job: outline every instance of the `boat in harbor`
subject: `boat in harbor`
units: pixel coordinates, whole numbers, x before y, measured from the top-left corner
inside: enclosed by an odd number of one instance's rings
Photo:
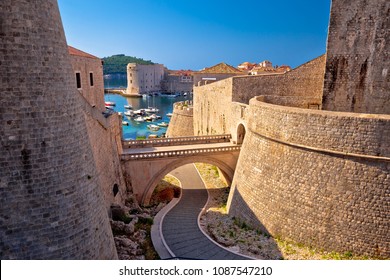
[[[153,113],[150,117],[154,120],[158,119],[162,119],[162,117],[158,115],[154,114]]]
[[[126,121],[122,121],[122,125],[128,126],[130,124]]]
[[[159,109],[155,107],[149,107],[145,109],[144,109],[146,113],[155,113],[159,112]]]
[[[148,138],[153,139],[154,138],[158,138],[158,135],[154,134],[150,134],[148,137]]]
[[[138,117],[134,119],[134,121],[139,122],[144,122],[145,120],[142,116],[138,116]]]
[[[171,113],[167,113],[166,116],[168,117],[172,117],[173,114]]]
[[[169,124],[165,122],[161,122],[161,123],[156,124],[161,127],[167,127]]]
[[[138,110],[134,110],[133,113],[137,115],[145,115],[146,114],[145,109],[140,109]]]
[[[132,105],[124,105],[124,108],[128,110],[133,109]]]
[[[124,115],[129,117],[133,117],[135,115],[134,112],[135,111],[129,110],[128,110],[124,112]]]
[[[106,107],[109,106],[113,107],[116,106],[115,102],[109,101],[105,101],[105,105]]]
[[[157,131],[161,128],[158,126],[153,124],[149,124],[148,126],[147,124],[147,128],[153,131]]]

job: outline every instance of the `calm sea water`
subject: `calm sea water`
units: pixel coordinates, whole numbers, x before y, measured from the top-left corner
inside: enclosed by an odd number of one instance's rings
[[[173,103],[186,100],[191,100],[191,96],[180,96],[175,98],[164,96],[150,96],[141,98],[137,97],[132,97],[130,98],[115,94],[105,94],[105,101],[112,101],[116,103],[114,110],[117,112],[122,112],[123,119],[129,123],[129,126],[123,125],[123,139],[135,139],[138,137],[147,137],[151,134],[156,134],[159,136],[166,132],[167,128],[162,127],[157,131],[152,131],[147,128],[147,124],[156,124],[163,121],[169,123],[170,119],[166,114],[168,113],[172,113],[173,109]],[[152,122],[136,122],[129,118],[123,115],[126,110],[123,105],[132,105],[134,111],[151,106],[156,107],[160,110],[157,114],[163,118]],[[125,77],[121,82],[116,77],[115,83],[115,87],[124,87],[127,82]],[[105,87],[111,86],[114,82],[110,79],[105,78]]]

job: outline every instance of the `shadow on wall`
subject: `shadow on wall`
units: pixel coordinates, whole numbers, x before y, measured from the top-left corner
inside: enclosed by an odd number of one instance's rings
[[[227,231],[226,234],[231,233],[229,229],[244,232],[238,235],[235,246],[243,242],[251,242],[247,250],[255,257],[259,259],[276,260],[282,260],[284,257],[274,237],[270,233],[265,226],[261,223],[242,198],[239,192],[235,188],[234,193],[235,198],[244,209],[235,209],[236,211],[241,211],[240,217],[230,214],[214,213],[212,214],[217,215],[219,221],[229,220],[228,219],[233,221],[233,223]],[[217,227],[224,227],[223,223],[219,223]],[[214,240],[213,233],[208,229],[210,236],[212,236]],[[256,221],[256,223],[249,224],[252,221]]]

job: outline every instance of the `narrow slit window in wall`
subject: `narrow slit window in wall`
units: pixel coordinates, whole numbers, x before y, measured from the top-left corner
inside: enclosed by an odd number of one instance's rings
[[[89,74],[90,82],[90,86],[93,87],[94,85],[93,74],[91,71]]]
[[[77,72],[76,75],[76,77],[77,89],[81,89],[81,73]]]

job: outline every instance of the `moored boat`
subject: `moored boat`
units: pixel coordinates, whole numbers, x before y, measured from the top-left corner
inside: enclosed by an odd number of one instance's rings
[[[153,120],[158,119],[162,119],[162,117],[158,115],[154,114],[153,114],[150,116]]]
[[[139,122],[144,122],[145,121],[143,117],[142,116],[138,116],[138,117],[134,119],[134,121]]]
[[[158,126],[153,124],[149,124],[148,126],[147,124],[148,129],[152,130],[153,131],[157,131],[161,128]]]
[[[116,106],[115,102],[109,101],[105,101],[105,105],[106,107],[109,106],[113,107]]]
[[[161,122],[161,123],[156,124],[161,127],[167,127],[168,125],[169,124],[165,122]]]

